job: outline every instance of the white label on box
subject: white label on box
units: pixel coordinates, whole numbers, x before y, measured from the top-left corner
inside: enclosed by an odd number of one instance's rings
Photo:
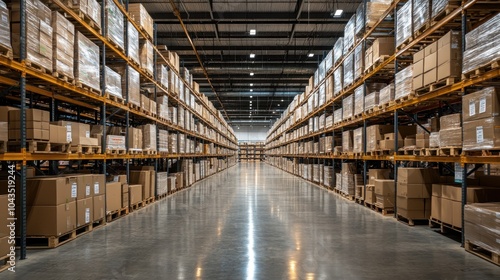
[[[119,176],[114,176],[113,182],[114,181],[115,182],[119,182]]]
[[[70,143],[72,142],[72,133],[71,124],[67,124],[66,128],[67,132],[67,142]]]
[[[86,131],[85,136],[86,134],[86,138],[90,138],[90,131]]]
[[[480,143],[484,142],[483,126],[482,128],[482,126],[478,126],[477,128],[476,126],[476,139],[477,143]]]
[[[90,208],[86,208],[85,213],[85,223],[89,223],[90,221]]]
[[[99,182],[98,184],[97,181],[94,185],[94,194],[99,194],[100,190]]]
[[[90,190],[90,185],[86,185],[86,196],[90,196],[91,194],[90,192],[91,188]]]
[[[485,99],[484,97],[480,99],[479,104],[479,112],[480,114],[486,112],[486,97]]]
[[[474,116],[476,114],[475,111],[475,103],[474,101],[470,101],[469,104],[469,116]]]
[[[73,183],[71,187],[71,196],[72,198],[76,198],[77,196],[77,183]]]

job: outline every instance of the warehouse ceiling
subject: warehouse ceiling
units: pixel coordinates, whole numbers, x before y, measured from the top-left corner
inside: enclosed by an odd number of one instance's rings
[[[314,73],[323,58],[333,46],[338,37],[342,36],[345,24],[354,13],[361,0],[208,0],[175,0],[174,2],[190,35],[213,85],[220,99],[220,103],[212,91],[192,48],[174,12],[169,0],[132,0],[132,2],[142,2],[157,24],[157,43],[177,52],[181,58],[181,64],[191,70],[195,80],[200,84],[200,91],[206,94],[219,110],[225,110],[233,126],[248,124],[269,125],[277,119],[292,100],[294,96],[303,92],[310,76]],[[335,10],[343,10],[342,16],[334,16]],[[255,35],[251,34],[253,28]]]

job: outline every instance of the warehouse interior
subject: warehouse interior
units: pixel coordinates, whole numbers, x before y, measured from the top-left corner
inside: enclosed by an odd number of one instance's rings
[[[67,279],[71,278],[130,279],[160,276],[169,279],[378,279],[392,277],[415,279],[499,279],[500,137],[500,0],[124,0],[0,0],[0,279]]]

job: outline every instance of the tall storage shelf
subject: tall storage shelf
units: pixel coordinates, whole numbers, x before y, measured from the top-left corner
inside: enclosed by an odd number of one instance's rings
[[[462,232],[462,242],[465,247],[467,230],[464,220],[464,214],[468,191],[467,184],[475,181],[470,178],[476,172],[477,176],[488,173],[491,165],[500,163],[496,143],[496,134],[486,136],[493,145],[481,145],[483,138],[468,144],[473,149],[465,147],[472,131],[474,137],[483,137],[483,131],[488,125],[469,126],[469,131],[464,127],[470,123],[464,116],[463,125],[461,119],[462,100],[480,91],[491,92],[491,86],[498,85],[500,74],[498,66],[499,57],[487,51],[474,51],[475,45],[488,35],[495,42],[499,34],[498,29],[483,27],[482,35],[478,30],[474,33],[471,28],[481,28],[481,24],[498,24],[498,1],[431,1],[396,1],[377,1],[385,4],[385,9],[376,11],[370,2],[364,1],[358,10],[356,24],[362,23],[354,31],[347,27],[344,39],[339,39],[331,51],[320,65],[303,94],[297,96],[269,131],[266,141],[266,159],[270,164],[336,191],[345,196],[363,203],[369,179],[368,174],[371,169],[390,168],[393,181],[394,216],[400,219],[402,214],[398,212],[398,172],[404,167],[434,167],[440,170],[440,175],[455,174],[455,182],[461,185],[461,218],[452,229]],[[336,188],[344,183],[342,176],[347,163],[356,170],[352,184],[362,186],[359,196]],[[385,132],[379,127],[380,140],[371,138],[373,125],[389,125],[390,131]],[[498,101],[489,101],[485,108],[483,99],[482,113],[488,114]],[[480,60],[488,62],[480,63],[474,61],[474,54]],[[374,20],[369,9],[372,13],[382,15]],[[482,128],[479,136],[475,135],[478,127]],[[494,90],[492,95],[484,95],[497,99]],[[458,134],[458,144],[453,142]],[[440,120],[443,127],[439,131],[439,124]],[[479,175],[478,170],[486,172]],[[438,136],[441,131],[441,143]],[[498,48],[490,46],[497,52]]]
[[[238,157],[240,162],[243,161],[263,161],[264,159],[264,143],[262,142],[243,142],[239,144]]]
[[[179,69],[176,54],[156,45],[156,34],[132,18],[127,1],[125,5],[116,0],[89,1],[88,7],[79,6],[79,1],[11,0],[0,6],[0,13],[8,14],[14,10],[11,31],[8,22],[0,28],[0,86],[5,95],[2,111],[11,110],[19,113],[3,113],[2,126],[4,138],[0,140],[2,171],[16,170],[16,192],[20,214],[17,221],[19,232],[17,244],[21,249],[21,259],[26,258],[27,238],[27,197],[26,186],[29,173],[51,176],[79,172],[101,174],[108,177],[123,174],[125,183],[131,183],[131,171],[148,165],[154,175],[151,179],[151,198],[137,205],[144,205],[224,169],[236,164],[238,145],[234,132],[219,112],[198,89],[189,74],[189,69]],[[32,56],[32,23],[38,20],[39,32],[36,39],[46,44]],[[47,64],[37,59],[54,56],[54,61],[63,60],[74,66],[72,70],[66,71],[62,68],[52,68],[52,57]],[[46,13],[45,21],[31,18],[30,10],[37,7]],[[62,38],[72,38],[67,42],[75,45],[75,53],[59,45]],[[71,138],[79,133],[71,123],[85,127],[80,143]],[[95,72],[78,67],[87,61],[94,61]],[[131,43],[129,33],[136,31],[137,45]],[[59,132],[57,144],[48,140],[57,139],[52,129]],[[60,33],[73,35],[51,40]],[[34,124],[41,125],[40,135],[36,134]],[[44,111],[42,120],[33,115]],[[0,194],[6,193],[7,186],[2,187]],[[56,18],[65,23],[57,25]],[[176,179],[171,177],[182,173]],[[77,73],[75,69],[84,69]]]

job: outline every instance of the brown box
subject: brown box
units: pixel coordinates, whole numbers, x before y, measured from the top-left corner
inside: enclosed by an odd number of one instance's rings
[[[129,185],[129,205],[134,205],[142,201],[143,201],[143,195],[142,197],[143,191],[143,186],[141,185]]]
[[[381,150],[394,150],[395,146],[395,140],[380,140],[379,142],[379,146]],[[398,140],[398,148],[403,147],[403,140],[399,139]]]
[[[50,122],[50,113],[47,111],[45,111],[37,109],[26,109],[25,111],[26,117],[26,121],[30,121],[45,122],[47,123]],[[18,122],[21,120],[21,111],[19,110],[9,110],[8,113],[9,122],[15,121]]]
[[[378,38],[373,42],[372,49],[373,62],[377,61],[380,56],[386,55],[391,56],[394,52],[394,37],[381,37],[379,38]]]
[[[500,117],[491,117],[493,118],[488,118],[464,122],[463,125],[463,131],[464,133],[463,138],[463,150],[481,150],[496,149],[500,149]]]
[[[429,148],[430,140],[428,139],[417,139],[416,142],[416,146],[417,150],[419,148]]]
[[[97,195],[92,198],[93,200],[93,212],[92,210],[93,217],[93,221],[98,221],[104,218],[105,218],[106,211],[105,210],[105,204],[106,200],[105,195]]]
[[[419,210],[423,211],[432,209],[431,208],[431,202],[429,198],[409,198],[397,196],[397,203],[398,213],[400,208],[402,209],[413,210]]]
[[[452,225],[459,228],[462,228],[462,207],[461,202],[456,201],[452,201]]]
[[[453,201],[449,199],[443,198],[441,198],[441,217],[440,221],[441,221],[444,223],[451,224],[449,225],[453,224]]]
[[[76,175],[78,189],[77,192],[77,200],[80,200],[84,198],[91,197],[93,196],[93,186],[94,188],[93,175],[91,174],[83,174],[81,175]]]
[[[413,62],[415,63],[424,59],[425,55],[424,49],[423,49],[419,51],[413,55]]]
[[[414,62],[413,67],[413,77],[416,77],[420,75],[424,74],[424,60],[419,60],[421,61]]]
[[[144,200],[151,197],[151,178],[150,171],[130,171],[130,175],[129,180],[130,178],[130,184],[139,184],[143,186],[142,196]]]
[[[107,182],[106,185],[106,213],[119,210],[122,208],[121,205],[122,199],[121,201],[122,193],[122,184],[119,182]]]
[[[129,198],[129,194],[128,192],[126,193],[122,193],[122,202],[121,207],[124,208],[129,206],[130,205]],[[128,184],[127,187],[128,189]]]
[[[0,238],[9,235],[9,229],[7,228],[9,215],[8,208],[7,209],[8,203],[8,195],[6,194],[4,195],[0,195]]]
[[[76,227],[76,200],[56,206],[28,206],[27,217],[27,236],[59,236],[75,229]]]
[[[433,218],[441,221],[441,210],[442,206],[441,205],[442,199],[441,197],[433,196],[431,198],[431,217]]]
[[[11,250],[10,251],[11,246],[15,246],[8,243],[9,242],[9,238],[7,237],[0,237],[0,258],[2,258],[9,254]]]
[[[437,71],[437,81],[450,77],[459,77],[461,73],[461,62],[457,61],[450,61],[442,64],[438,66]]]
[[[453,62],[461,64],[462,58],[461,50],[459,49],[452,49],[450,44],[448,44],[438,49],[437,56],[437,64],[438,66],[442,65],[446,63]],[[460,65],[458,69],[457,69],[459,73],[461,70],[461,65]]]
[[[375,205],[380,208],[386,209],[387,208],[393,208],[394,206],[394,197],[393,195],[389,195],[383,196],[385,195],[380,195],[376,194],[376,201]]]
[[[385,196],[394,196],[394,188],[395,188],[394,184],[394,180],[384,179],[375,179],[375,194]]]
[[[432,184],[432,196],[441,197],[442,197],[442,184]]]
[[[67,130],[66,132],[66,127],[55,125],[51,125],[50,123],[49,127],[50,131],[50,136],[49,141],[52,143],[68,143],[67,138],[67,134],[66,136]]]
[[[500,114],[500,103],[499,98],[500,90],[495,89],[494,87],[489,87],[463,96],[462,103],[463,121],[469,121],[499,116]]]
[[[436,53],[438,48],[438,43],[436,40],[435,42],[427,46],[424,50],[424,56],[426,57],[433,53]]]
[[[442,147],[458,147],[462,146],[463,141],[462,140],[462,128],[458,127],[459,128],[452,128],[443,130],[443,129],[439,131],[439,146]]]
[[[374,185],[366,185],[366,192],[365,199],[366,203],[373,204],[375,204],[376,200],[375,191],[375,189]]]
[[[28,179],[26,188],[27,194],[27,199],[26,204],[36,206],[56,206],[71,201],[75,201],[77,197],[76,178],[68,177],[37,177]]]
[[[434,177],[437,176],[437,172],[435,169],[427,168],[398,168],[398,183],[413,184],[419,184],[432,183]]]
[[[50,138],[50,132],[49,130],[35,129],[27,129],[26,132],[26,139],[31,140],[47,140],[47,142]],[[11,140],[19,140],[21,139],[21,135],[20,130],[16,129],[14,129],[8,131],[8,139]]]
[[[434,52],[434,53],[427,55],[424,59],[424,73],[428,72],[436,68],[437,66],[437,52]]]
[[[415,90],[420,88],[424,86],[424,76],[425,75],[421,74],[417,76],[414,76],[413,80],[412,89]]]
[[[19,110],[19,108],[7,106],[0,106],[0,122],[8,122],[9,120],[9,111],[15,110]]]
[[[437,80],[437,68],[436,68],[429,70],[430,71],[424,73],[424,86],[426,86],[436,82]]]
[[[92,178],[93,185],[91,186],[92,190],[92,195],[100,195],[105,194],[106,189],[105,186],[106,182],[105,184],[106,179],[104,174],[94,174],[93,173]]]
[[[71,143],[76,145],[80,144],[85,145],[91,145],[93,144],[88,144],[81,138],[90,138],[90,125],[81,123],[64,121],[59,121],[57,122],[52,122],[52,124],[54,124],[66,127],[68,140],[70,139]],[[95,145],[97,145],[97,138],[95,141]]]
[[[410,219],[429,219],[431,212],[431,210],[430,209],[420,210],[409,210],[401,208],[400,209],[398,204],[397,214],[403,217]]]
[[[126,183],[124,184],[128,183],[127,180],[127,175],[115,175],[113,179],[114,182]]]
[[[375,185],[375,179],[389,179],[390,174],[391,170],[387,169],[369,169],[368,176],[369,174],[369,185]]]
[[[77,227],[79,227],[87,224],[91,222],[93,222],[93,197],[90,197],[79,200],[77,200],[76,208],[77,212]]]
[[[431,190],[432,186],[429,184],[410,184],[398,182],[397,185],[397,196],[405,197],[410,198],[430,198],[431,194]]]
[[[410,146],[415,146],[416,144],[416,140],[415,136],[408,136],[410,137],[405,137],[404,141],[404,145],[405,147]]]

